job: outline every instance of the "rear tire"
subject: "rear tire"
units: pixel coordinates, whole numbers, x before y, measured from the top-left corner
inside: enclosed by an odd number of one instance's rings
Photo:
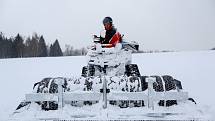
[[[128,64],[130,65],[126,65],[125,68],[126,69],[125,74],[126,75],[129,77],[130,76],[136,76],[140,77],[140,73],[137,65],[135,64]]]
[[[82,72],[81,76],[86,77],[90,76],[94,76],[95,74],[95,69],[94,65],[88,65],[90,66],[85,66],[82,68]]]
[[[178,87],[177,87],[178,85],[180,89],[181,88],[182,88],[180,81],[173,79],[173,77],[168,75],[163,75],[165,76],[150,76],[156,78],[156,82],[153,83],[153,89],[157,92],[161,92],[173,90],[176,90]],[[178,104],[177,103],[177,101],[175,100],[169,100],[163,101],[165,100],[160,100],[158,103],[159,106],[168,106],[166,107],[170,106]]]
[[[58,105],[57,102],[51,101],[45,101],[43,102],[42,103],[41,108],[44,110],[48,111],[49,110],[57,110],[58,109]]]
[[[148,89],[148,82],[146,82],[146,78],[149,76],[142,76],[140,77],[141,81],[141,87],[142,91],[146,91],[144,90]]]
[[[163,81],[165,84],[164,83],[165,87],[165,91],[176,90],[177,88],[181,88],[182,90],[181,82],[177,80],[176,80],[171,76],[167,75],[163,75],[165,76],[162,76]],[[177,105],[177,101],[175,100],[165,100],[167,101],[161,100],[159,103],[160,106],[167,106],[168,107],[173,105]]]

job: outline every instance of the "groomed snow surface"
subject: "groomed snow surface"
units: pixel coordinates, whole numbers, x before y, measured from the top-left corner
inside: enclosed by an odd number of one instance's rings
[[[121,109],[115,106],[108,106],[108,109],[102,110],[101,103],[91,106],[86,106],[83,108],[73,107],[67,104],[62,110],[52,111],[41,111],[41,108],[36,104],[31,104],[28,111],[24,110],[20,113],[14,113],[15,109],[24,98],[26,93],[32,93],[33,83],[40,81],[46,77],[79,77],[81,74],[81,70],[84,65],[86,65],[86,60],[84,56],[68,57],[56,57],[34,58],[8,59],[0,59],[0,82],[1,86],[0,91],[0,121],[34,121],[46,118],[55,119],[57,118],[62,119],[135,119],[146,119],[153,120],[166,119],[170,120],[175,119],[181,120],[182,119],[192,119],[192,117],[197,117],[197,119],[202,119],[215,120],[215,98],[214,94],[215,90],[214,86],[215,82],[214,76],[215,72],[215,51],[195,51],[191,52],[180,52],[158,53],[137,54],[133,54],[133,63],[137,63],[142,76],[143,75],[170,75],[182,82],[183,89],[188,92],[190,97],[194,98],[198,105],[191,104],[193,103],[180,104],[180,106],[174,106],[166,108],[156,106],[154,111],[146,108],[129,108]],[[168,115],[172,110],[175,114]]]

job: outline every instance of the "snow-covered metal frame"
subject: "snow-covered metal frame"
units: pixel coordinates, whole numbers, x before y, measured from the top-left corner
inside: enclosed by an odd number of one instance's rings
[[[105,93],[95,92],[91,92],[85,91],[79,92],[81,91],[67,93],[69,92],[63,92],[62,83],[59,83],[58,86],[58,93],[53,94],[47,93],[35,93],[27,94],[25,95],[26,99],[24,100],[31,102],[35,102],[42,101],[40,102],[47,101],[54,101],[58,102],[58,107],[62,109],[65,103],[65,102],[72,101],[99,101],[101,100],[105,103],[103,104],[107,104],[108,101],[133,101],[142,100],[148,108],[154,108],[154,102],[156,102],[160,100],[176,100],[179,102],[183,102],[188,100],[188,92],[179,91],[175,92],[156,92],[153,88],[153,84],[156,80],[154,79],[156,78],[150,77],[148,79],[147,77],[148,83],[148,90],[143,92],[122,92],[112,91],[109,93],[103,94]],[[105,96],[105,100],[104,98]]]

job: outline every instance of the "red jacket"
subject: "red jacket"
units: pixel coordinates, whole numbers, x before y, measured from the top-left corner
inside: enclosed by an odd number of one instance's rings
[[[117,46],[116,45],[116,44],[121,42],[121,34],[118,32],[117,31],[109,41],[109,44],[112,44],[109,46],[105,46],[108,48]]]
[[[106,48],[115,47],[116,44],[121,42],[122,38],[120,33],[118,32],[117,31],[114,27],[110,30],[108,30],[103,33],[106,34],[102,36],[104,36],[103,38],[100,34],[100,40],[101,44],[112,44],[105,47],[108,47]]]

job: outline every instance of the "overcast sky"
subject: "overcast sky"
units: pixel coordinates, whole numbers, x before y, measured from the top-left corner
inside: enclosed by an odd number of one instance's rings
[[[103,28],[102,21],[105,16],[110,16],[113,18],[114,24],[120,33],[124,34],[125,39],[139,42],[141,49],[148,50],[148,49],[161,50],[205,50],[215,47],[215,0],[0,0],[0,31],[4,33],[7,37],[14,36],[18,33],[26,37],[31,35],[35,32],[41,35],[43,35],[47,43],[52,44],[57,38],[64,49],[65,44],[71,44],[76,48],[85,47],[92,42],[92,35],[95,34],[99,35],[100,32]]]

